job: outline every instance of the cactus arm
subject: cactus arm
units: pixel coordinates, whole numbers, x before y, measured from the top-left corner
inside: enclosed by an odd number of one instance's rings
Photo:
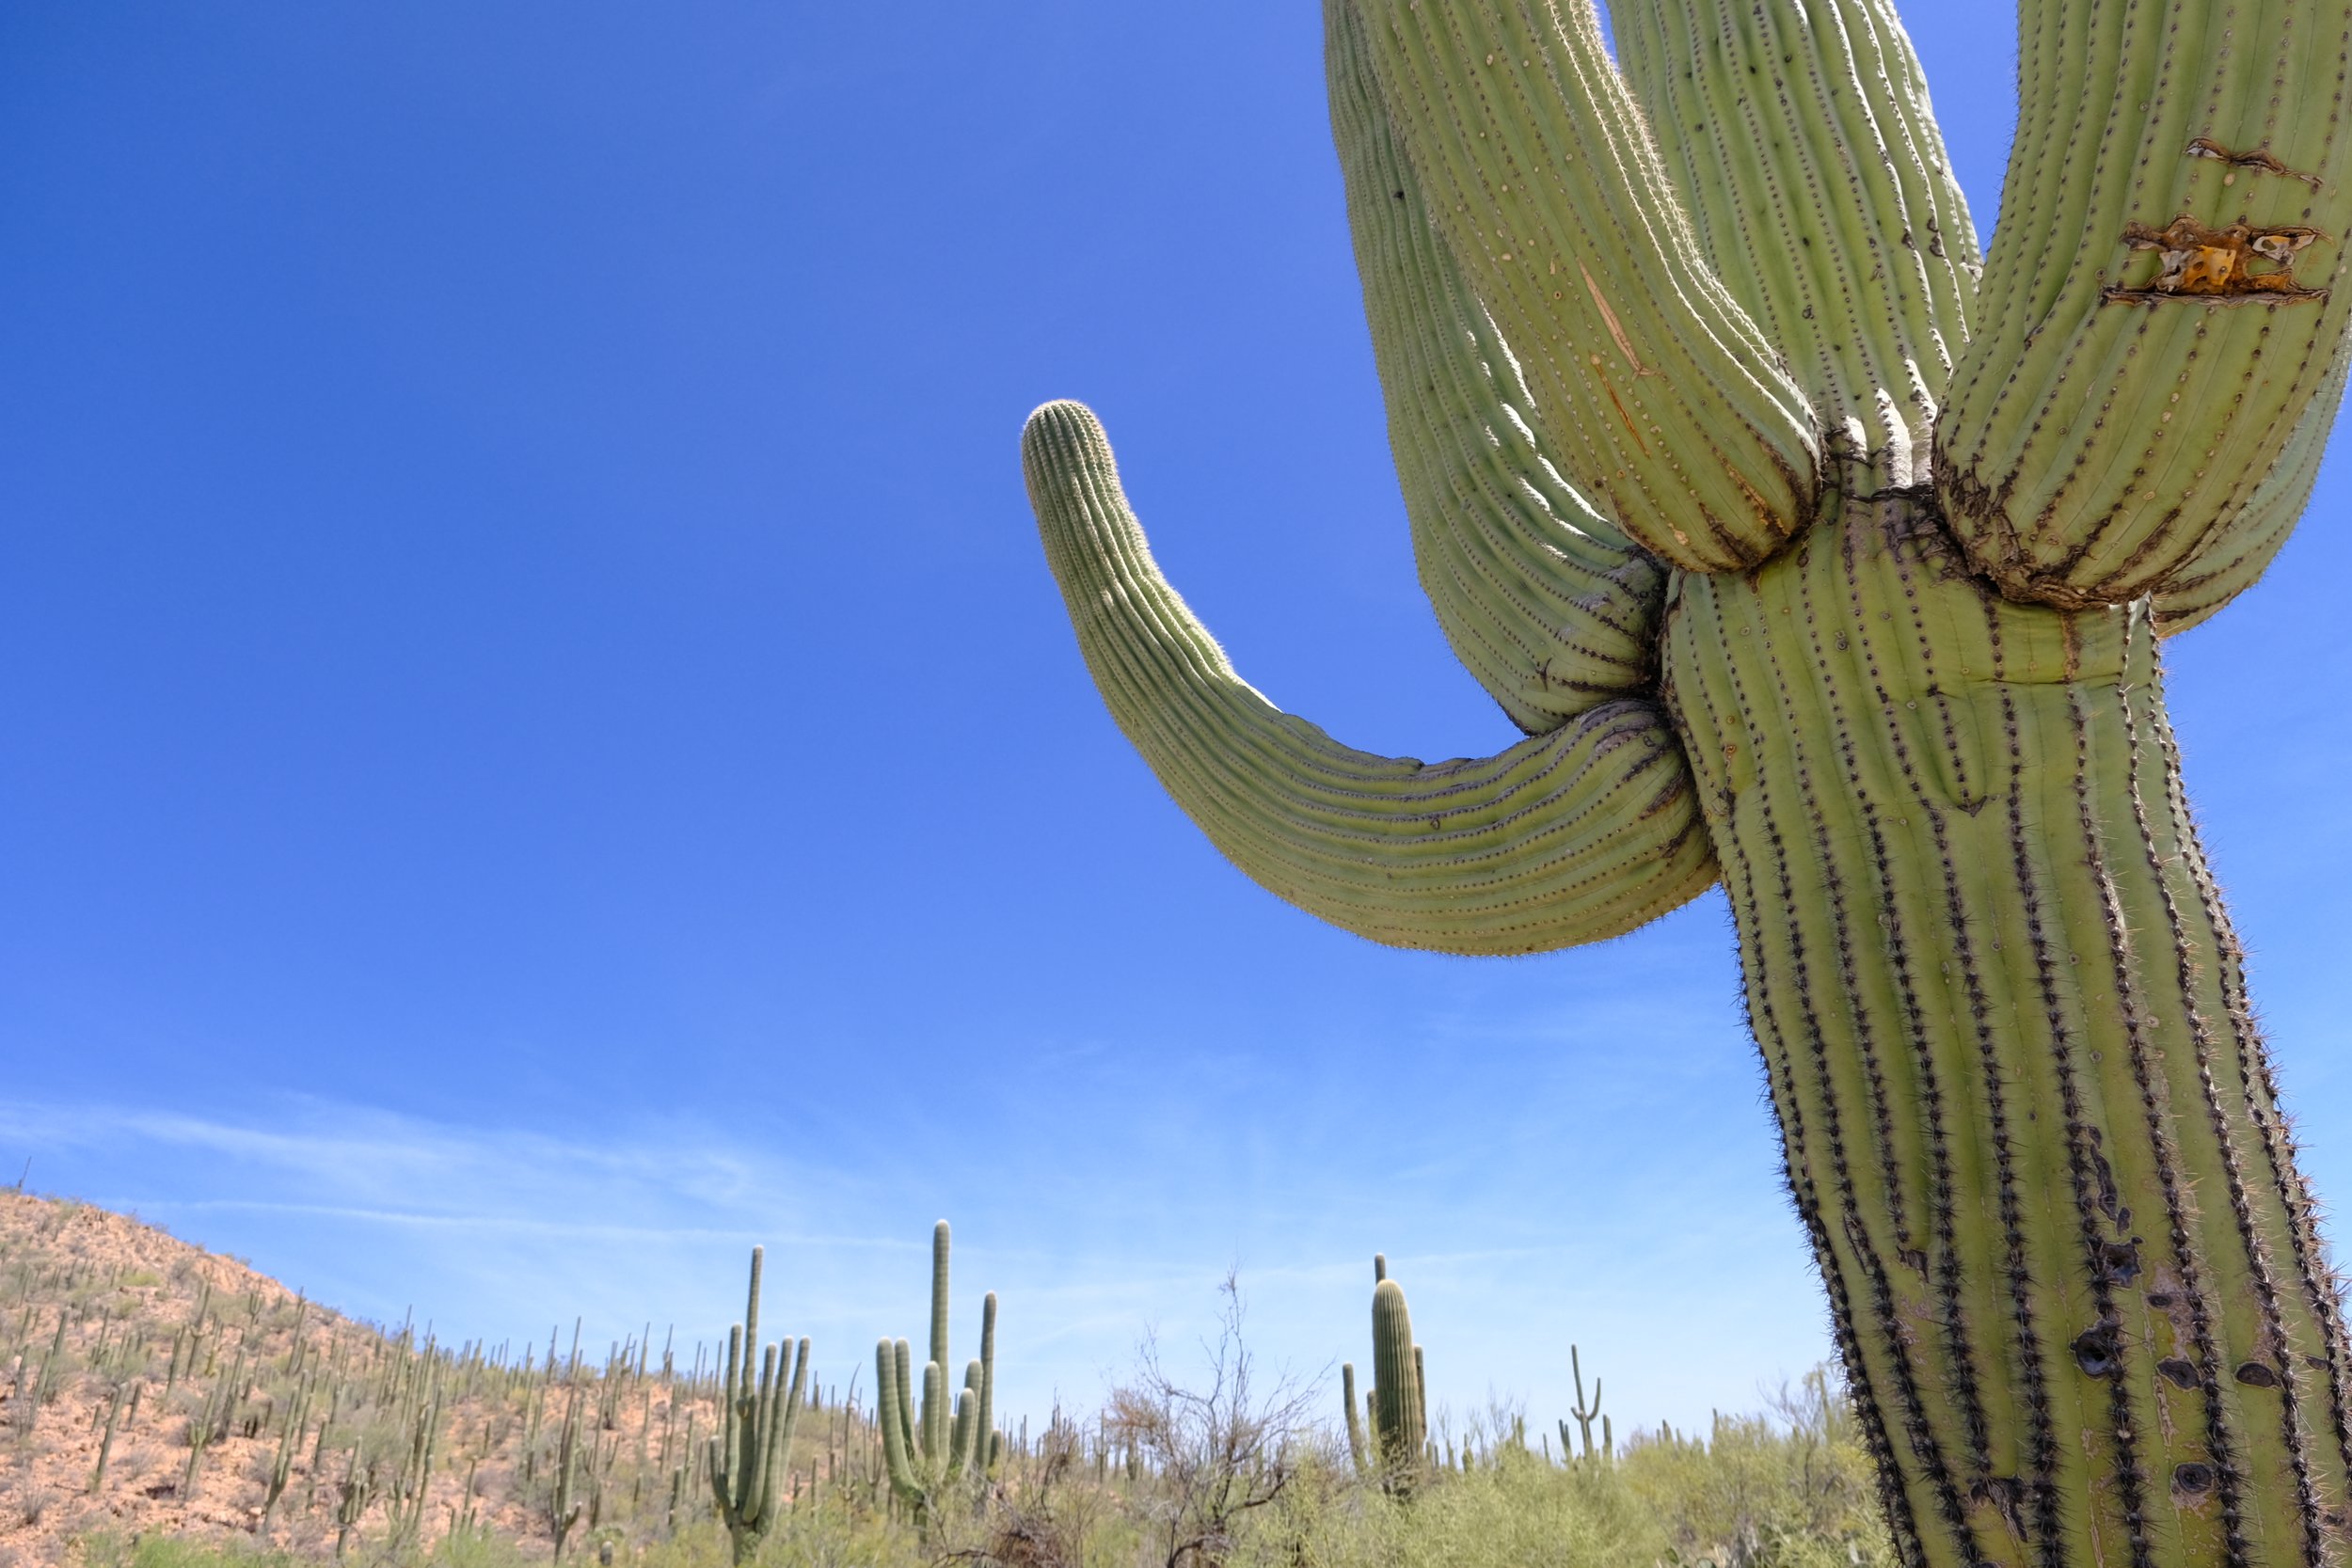
[[[1818,483],[1816,417],[1772,349],[1707,265],[1641,115],[1610,57],[1591,0],[1492,0],[1458,7],[1357,0],[1380,91],[1451,249],[1528,368],[1535,389],[1535,421],[1571,480],[1645,548],[1689,570],[1735,569],[1764,558],[1811,515]]]
[[[2020,119],[1996,234],[1979,293],[1978,332],[1958,371],[1936,436],[1937,492],[1972,563],[2010,598],[2067,608],[2122,603],[2169,587],[2218,546],[2280,457],[2303,414],[2321,395],[2352,309],[2342,247],[2352,215],[2351,31],[2341,6],[2292,0],[2251,9],[2217,0],[2186,0],[2155,8],[2121,0],[2025,0],[2020,11]]]
[[[1354,1469],[1360,1475],[1366,1472],[1368,1465],[1364,1427],[1359,1416],[1355,1370],[1352,1363],[1343,1363],[1341,1370],[1343,1403],[1348,1449]]]
[[[932,1475],[939,1473],[948,1454],[951,1419],[945,1370],[937,1361],[926,1363],[923,1372],[922,1432],[921,1452],[925,1470]]]
[[[951,1481],[961,1477],[973,1463],[977,1433],[977,1392],[975,1387],[967,1386],[958,1395],[945,1476]]]
[[[931,1291],[930,1327],[930,1360],[945,1370],[950,1363],[949,1312],[951,1233],[948,1222],[943,1219],[935,1223],[932,1241]]]
[[[2259,578],[2280,549],[2303,514],[2312,494],[2345,388],[2347,368],[2352,368],[2352,335],[2339,347],[2329,377],[2301,416],[2277,465],[2253,490],[2241,513],[2210,537],[2204,548],[2153,597],[2157,630],[2168,637],[2204,622]]]
[[[877,1376],[876,1416],[881,1426],[886,1470],[894,1491],[910,1505],[919,1505],[926,1495],[915,1478],[910,1449],[912,1418],[901,1370],[906,1342],[884,1338],[878,1345],[876,1357]]]
[[[993,1414],[993,1396],[995,1344],[998,1301],[995,1292],[990,1291],[984,1295],[981,1336],[981,1353],[978,1362],[981,1374],[978,1388],[977,1430],[980,1443],[989,1444],[994,1435]],[[983,1453],[983,1471],[993,1467],[993,1453]]]
[[[1111,712],[1180,804],[1241,870],[1308,911],[1378,942],[1463,953],[1528,952],[1601,939],[1630,929],[1696,896],[1715,875],[1676,743],[1655,706],[1635,700],[1614,702],[1490,759],[1428,765],[1357,752],[1273,706],[1239,678],[1156,568],[1121,493],[1108,446],[1092,416],[1077,404],[1052,404],[1033,415],[1024,439],[1025,465],[1044,543],[1089,667]]]
[[[1906,34],[1884,0],[1823,0],[1756,7],[1727,0],[1620,0],[1612,8],[1620,61],[1650,117],[1661,154],[1690,202],[1692,225],[1729,291],[1788,360],[1792,373],[1829,430],[1857,432],[1859,452],[1894,449],[1896,483],[1908,484],[1915,456],[1924,467],[1930,430],[1956,355],[1966,345],[1978,260],[1974,236]]]
[[[1326,5],[1327,96],[1367,315],[1421,579],[1454,651],[1524,732],[1540,733],[1606,699],[1645,688],[1655,676],[1655,634],[1664,573],[1563,478],[1528,420],[1534,402],[1518,361],[1446,248],[1381,103],[1353,3],[1331,0]]]

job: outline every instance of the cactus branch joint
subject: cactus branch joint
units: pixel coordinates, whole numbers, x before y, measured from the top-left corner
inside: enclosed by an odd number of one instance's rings
[[[1241,870],[1300,908],[1378,942],[1463,954],[1525,954],[1618,936],[1722,885],[1737,924],[1746,1006],[1784,1141],[1786,1183],[1812,1246],[1899,1555],[1920,1568],[2317,1564],[2340,1560],[2352,1519],[2352,1371],[2336,1288],[2165,710],[2161,645],[2255,583],[2302,514],[2344,389],[2352,300],[2335,239],[2352,227],[2352,7],[2275,0],[2260,27],[2221,0],[2023,0],[2017,127],[1995,241],[1981,253],[1909,41],[1886,0],[1614,0],[1613,41],[1590,0],[1326,0],[1327,87],[1359,277],[1421,579],[1450,644],[1522,736],[1491,757],[1429,763],[1351,749],[1250,688],[1156,568],[1094,416],[1065,401],[1031,416],[1022,454],[1048,559],[1103,698],[1178,803]]]

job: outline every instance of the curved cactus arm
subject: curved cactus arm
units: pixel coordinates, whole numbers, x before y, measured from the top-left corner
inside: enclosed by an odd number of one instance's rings
[[[1966,344],[1979,262],[1973,228],[1944,148],[1908,37],[1886,0],[1822,0],[1761,6],[1731,0],[1615,0],[1612,11],[1620,62],[1650,117],[1662,157],[1690,202],[1692,225],[1725,285],[1788,361],[1835,442],[1842,430],[1862,454],[1892,454],[1879,468],[1902,485],[1927,465],[1930,433],[1956,356]]]
[[[1536,393],[1533,417],[1567,476],[1645,548],[1690,570],[1737,569],[1763,559],[1812,515],[1818,489],[1817,420],[1780,358],[1708,267],[1636,104],[1611,58],[1591,0],[1487,0],[1441,6],[1406,0],[1357,0],[1379,88],[1449,245],[1525,365]]]
[[[1529,421],[1534,401],[1518,362],[1436,230],[1419,183],[1387,119],[1353,0],[1325,0],[1327,73],[1333,135],[1343,167],[1349,218],[1396,463],[1422,584],[1454,651],[1522,731],[1538,734],[1604,701],[1651,683],[1663,572],[1562,476]]]
[[[1241,870],[1300,908],[1377,942],[1461,953],[1531,952],[1615,936],[1686,902],[1713,882],[1714,864],[1681,754],[1661,712],[1645,702],[1618,701],[1491,758],[1429,765],[1355,752],[1271,705],[1241,680],[1158,570],[1122,494],[1108,444],[1089,411],[1066,402],[1039,409],[1024,435],[1025,468],[1045,546],[1090,670],[1113,715],[1179,803]]]
[[[2251,9],[2221,0],[2184,0],[2155,8],[2125,0],[2025,0],[2020,12],[2020,119],[1971,345],[1958,371],[1936,437],[1937,490],[1972,562],[2010,598],[2069,608],[2121,603],[2168,589],[2234,528],[2325,385],[2352,309],[2343,245],[2352,209],[2352,28],[2341,4],[2287,0]]]
[[[2253,490],[2240,514],[2208,538],[2205,548],[2175,576],[2153,600],[2158,633],[2169,636],[2203,623],[2260,578],[2282,546],[2308,505],[2345,390],[2347,368],[2352,368],[2352,332],[2339,347],[2329,377],[2299,419],[2277,465]]]
[[[878,1344],[876,1358],[877,1381],[876,1417],[881,1428],[887,1475],[895,1492],[911,1505],[921,1506],[929,1493],[916,1477],[912,1449],[913,1414],[905,1385],[904,1366],[910,1352],[906,1341],[883,1338]]]

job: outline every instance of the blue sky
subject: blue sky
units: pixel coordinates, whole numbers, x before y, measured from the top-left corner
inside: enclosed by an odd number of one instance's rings
[[[1161,560],[1255,685],[1360,747],[1433,757],[1494,751],[1511,732],[1446,651],[1414,583],[1323,119],[1314,6],[524,4],[45,6],[0,15],[0,724],[1,1165],[33,1160],[33,1185],[137,1211],[356,1312],[518,1341],[584,1313],[593,1346],[653,1323],[723,1333],[751,1242],[771,1245],[771,1322],[814,1335],[827,1381],[843,1382],[882,1333],[919,1336],[930,1222],[957,1223],[961,1344],[987,1287],[1006,1300],[1000,1377],[1015,1412],[1093,1400],[1148,1324],[1188,1345],[1238,1265],[1261,1354],[1308,1375],[1367,1350],[1369,1254],[1385,1248],[1411,1295],[1438,1397],[1460,1416],[1496,1393],[1565,1414],[1569,1340],[1606,1376],[1619,1429],[1745,1406],[1824,1354],[1821,1308],[1776,1169],[1719,898],[1606,947],[1506,963],[1391,953],[1315,925],[1232,872],[1166,800],[1099,706],[1046,577],[1017,473],[1021,417],[1055,395],[1102,411]],[[2171,654],[2176,721],[2323,1195],[2352,1193],[2352,832],[2344,821],[2348,479],[2334,467],[2270,581]],[[1906,5],[1979,224],[1990,223],[2012,108],[2010,27],[1972,5]]]

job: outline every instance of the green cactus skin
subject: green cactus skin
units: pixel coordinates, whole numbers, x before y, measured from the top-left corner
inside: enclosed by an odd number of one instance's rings
[[[1341,1369],[1343,1402],[1345,1431],[1350,1457],[1354,1469],[1360,1475],[1367,1473],[1370,1464],[1366,1444],[1365,1430],[1359,1405],[1355,1368],[1352,1363],[1343,1363]]]
[[[1427,1440],[1426,1410],[1420,1347],[1414,1344],[1408,1307],[1400,1284],[1385,1277],[1375,1288],[1372,1309],[1375,1413],[1373,1434],[1382,1476],[1391,1486],[1404,1487],[1420,1468]]]
[[[894,1492],[925,1526],[932,1520],[945,1494],[961,1480],[985,1478],[996,1465],[1004,1445],[992,1428],[997,1299],[993,1291],[984,1297],[980,1356],[968,1362],[962,1385],[951,1406],[947,1395],[950,1227],[942,1219],[933,1232],[930,1337],[931,1358],[923,1369],[921,1404],[914,1404],[912,1350],[908,1340],[884,1338],[876,1346],[877,1406],[885,1466]]]
[[[1452,647],[1529,737],[1490,758],[1427,765],[1347,749],[1246,685],[1154,566],[1093,416],[1063,402],[1031,416],[1023,458],[1048,559],[1105,704],[1179,803],[1244,872],[1312,913],[1382,942],[1461,953],[1529,952],[1614,936],[1723,882],[1738,925],[1746,1002],[1783,1134],[1787,1180],[1829,1294],[1837,1342],[1905,1568],[2236,1568],[2339,1561],[2352,1529],[2352,1351],[2217,888],[2197,836],[2163,704],[2158,639],[2212,615],[2257,578],[2304,507],[2344,384],[2352,306],[2338,242],[2352,227],[2352,8],[2344,0],[2022,0],[2021,116],[1994,253],[1981,261],[1909,43],[1886,0],[1613,0],[1620,76],[1589,0],[1326,0],[1327,84],[1359,269],[1421,577]],[[1414,1372],[1393,1334],[1371,1395],[1381,1455]]]
[[[744,1563],[755,1553],[760,1540],[784,1511],[787,1499],[781,1481],[805,1391],[811,1347],[806,1338],[758,1347],[758,1323],[765,1249],[753,1248],[745,1322],[731,1328],[720,1405],[722,1431],[709,1440],[707,1469],[718,1513],[729,1532],[734,1562]]]

